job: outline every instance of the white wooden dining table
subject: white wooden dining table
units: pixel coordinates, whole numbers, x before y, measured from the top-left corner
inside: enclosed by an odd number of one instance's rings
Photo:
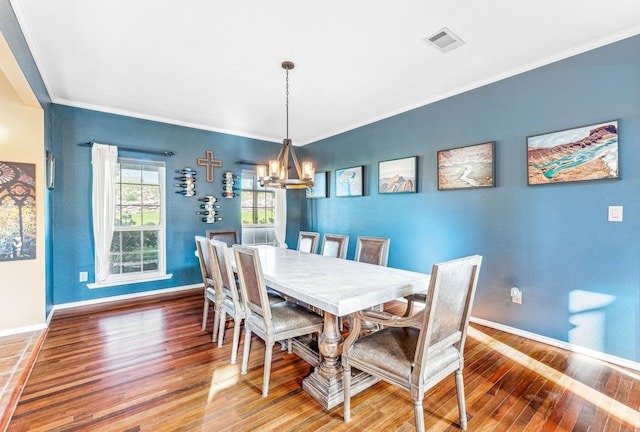
[[[329,257],[265,245],[255,246],[259,252],[263,273],[267,286],[281,293],[285,296],[294,298],[323,311],[324,321],[323,331],[318,339],[318,347],[322,360],[312,373],[303,380],[303,389],[315,398],[325,409],[329,409],[341,403],[343,398],[342,385],[342,367],[339,361],[343,340],[338,327],[338,318],[362,310],[413,294],[427,292],[430,276],[426,274]],[[363,373],[352,376],[353,394],[370,386],[377,380]]]

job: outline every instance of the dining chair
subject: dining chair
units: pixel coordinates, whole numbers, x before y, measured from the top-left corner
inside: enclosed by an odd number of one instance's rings
[[[348,235],[324,234],[323,236],[321,250],[321,255],[326,256],[334,257],[343,259],[346,258],[347,251],[348,247],[349,237]]]
[[[354,261],[377,265],[386,267],[388,262],[390,238],[363,236],[358,236],[357,239]],[[376,327],[371,323],[367,323],[364,327],[369,331],[373,331]],[[373,309],[380,311],[384,310],[384,305],[381,304],[373,307]],[[341,327],[342,329],[342,320],[340,320]]]
[[[234,229],[224,230],[219,229],[217,230],[206,230],[206,237],[209,239],[213,239],[225,242],[230,248],[234,244],[240,244],[238,234],[238,230]]]
[[[388,261],[390,239],[386,238],[365,236],[358,236],[357,239],[355,255],[354,260],[361,262],[383,266],[387,267]]]
[[[354,314],[354,327],[344,343],[342,356],[344,393],[344,422],[350,422],[351,388],[351,367],[365,372],[408,391],[413,399],[416,430],[420,432],[424,431],[424,415],[422,402],[424,393],[454,373],[461,429],[466,431],[467,425],[463,379],[464,347],[472,305],[482,260],[481,256],[476,255],[433,265],[428,291],[426,307],[408,318],[380,311],[366,310]],[[386,328],[359,338],[361,321],[371,321]]]
[[[247,374],[252,332],[265,341],[265,351],[262,392],[262,397],[266,397],[268,393],[273,347],[277,340],[288,340],[288,353],[292,352],[291,339],[295,337],[321,332],[323,325],[322,317],[302,307],[290,302],[284,302],[273,305],[269,303],[258,250],[253,248],[234,245],[233,248],[240,285],[241,293],[246,313],[245,324],[245,338],[241,374]]]
[[[298,241],[297,250],[303,252],[317,254],[320,234],[315,232],[300,231]]]
[[[202,330],[206,330],[206,326],[211,302],[214,306],[214,326],[213,330],[212,341],[215,342],[218,333],[219,317],[222,306],[222,302],[217,300],[222,298],[218,293],[214,281],[209,244],[209,240],[205,237],[201,236],[195,236],[196,245],[197,249],[204,288],[204,305],[202,323]]]
[[[244,306],[241,300],[236,281],[235,274],[232,269],[229,249],[224,241],[210,240],[210,253],[213,258],[213,263],[212,267],[215,286],[220,287],[223,295],[222,306],[219,316],[219,322],[218,347],[223,347],[225,327],[227,315],[231,316],[234,322],[231,363],[235,364],[237,360],[237,355],[242,321],[246,318],[246,314]],[[281,296],[269,293],[268,300],[270,304],[276,304],[285,301]]]

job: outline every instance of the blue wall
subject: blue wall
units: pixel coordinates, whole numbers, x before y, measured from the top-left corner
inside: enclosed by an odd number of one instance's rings
[[[229,170],[239,174],[244,166],[236,164],[238,160],[260,161],[274,156],[280,148],[279,144],[93,111],[54,104],[52,132],[54,145],[60,149],[57,155],[57,181],[54,193],[53,221],[54,225],[53,303],[58,304],[158,289],[201,283],[198,262],[194,255],[194,235],[204,235],[206,229],[240,229],[240,198],[222,199],[222,173]],[[90,281],[94,281],[94,259],[91,223],[91,152],[89,148],[76,145],[90,141],[144,149],[172,150],[177,154],[172,157],[152,157],[139,153],[120,151],[118,156],[144,159],[165,160],[167,173],[167,273],[173,273],[173,278],[168,280],[94,289],[88,289],[85,282],[78,282],[78,272],[88,271]],[[204,224],[195,213],[199,208],[199,201],[175,193],[174,171],[189,166],[198,172],[197,196],[213,195],[219,198],[223,220],[214,224]],[[205,168],[197,165],[196,158],[205,157],[205,150],[212,150],[216,159],[222,160],[223,166],[215,169],[215,180],[212,184],[205,181]],[[296,234],[300,223],[298,217],[301,200],[295,192],[289,192],[290,208],[289,218]]]
[[[289,191],[287,243],[294,248],[298,229],[350,234],[349,258],[353,257],[356,235],[391,236],[390,266],[429,272],[433,263],[473,253],[485,256],[474,316],[564,341],[574,342],[572,333],[593,324],[594,337],[581,345],[634,361],[640,361],[640,294],[638,204],[640,145],[640,37],[635,37],[306,146],[299,153],[311,155],[319,170],[331,171],[330,199],[304,200],[299,192]],[[177,196],[168,186],[167,271],[175,275],[170,281],[91,290],[77,280],[79,271],[88,271],[93,279],[93,257],[90,221],[90,150],[76,146],[80,142],[96,141],[130,146],[176,150],[177,156],[166,159],[168,172],[191,165],[209,149],[225,164],[218,170],[211,191],[219,196],[220,174],[227,169],[237,172],[243,167],[233,164],[238,159],[259,160],[273,155],[276,145],[243,138],[49,104],[49,98],[7,0],[0,0],[0,28],[45,110],[46,146],[56,154],[58,171],[56,189],[44,198],[48,211],[47,234],[47,306],[69,302],[199,282],[197,263],[191,258],[194,236],[207,228],[195,216],[196,201]],[[525,136],[611,120],[619,119],[621,180],[527,187]],[[496,141],[497,187],[493,189],[436,191],[436,151],[481,142]],[[377,195],[377,161],[419,155],[418,194]],[[359,198],[334,198],[334,169],[365,165],[366,196]],[[238,227],[239,199],[223,202],[224,221],[217,228]],[[607,223],[608,205],[624,205],[624,223]],[[513,305],[507,295],[511,286],[519,286],[524,292],[523,305]],[[577,298],[584,301],[579,308],[569,301]]]
[[[305,154],[317,164],[316,171],[330,171],[330,198],[307,200],[304,229],[322,232],[350,234],[349,258],[353,257],[357,235],[390,236],[390,266],[429,273],[433,263],[475,253],[485,256],[473,316],[564,341],[577,342],[568,333],[581,318],[588,322],[573,332],[590,332],[589,325],[603,334],[602,342],[594,334],[584,346],[634,361],[640,361],[640,245],[639,215],[640,163],[640,36],[623,41],[465,93],[303,147]],[[619,119],[620,161],[621,180],[535,186],[527,186],[526,136],[602,122]],[[436,179],[436,151],[488,141],[496,141],[497,187],[488,189],[438,191]],[[378,161],[418,155],[419,159],[418,194],[378,195],[377,191]],[[335,169],[364,165],[366,197],[335,198]],[[607,222],[608,205],[624,205],[624,223]],[[511,304],[508,292],[513,285],[523,290],[523,305]],[[569,308],[569,298],[581,300],[582,305]]]

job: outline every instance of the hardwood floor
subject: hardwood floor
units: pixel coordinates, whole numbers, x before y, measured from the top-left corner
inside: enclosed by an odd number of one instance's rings
[[[310,372],[310,366],[296,356],[275,350],[269,397],[261,398],[263,343],[254,342],[247,375],[239,375],[239,365],[229,365],[232,332],[226,332],[224,348],[211,343],[211,321],[207,332],[201,330],[202,296],[190,294],[180,297],[155,299],[55,313],[41,351],[7,431],[248,431],[265,430],[292,431],[409,431],[414,429],[412,401],[407,393],[385,383],[379,383],[352,399],[352,422],[343,424],[342,404],[327,412],[301,389],[301,379]],[[466,344],[465,388],[469,431],[640,431],[640,374],[500,331],[473,325]],[[458,431],[455,386],[453,377],[425,394],[424,409],[426,426],[428,431]],[[398,312],[402,304],[395,303],[386,306]]]
[[[8,424],[34,364],[39,350],[46,334],[46,330],[36,330],[8,336],[0,337],[0,431],[5,431]]]

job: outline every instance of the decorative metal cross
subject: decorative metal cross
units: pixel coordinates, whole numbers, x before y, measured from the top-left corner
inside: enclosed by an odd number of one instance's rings
[[[214,152],[210,150],[206,150],[206,158],[197,158],[197,164],[200,166],[206,166],[206,178],[207,182],[214,182],[214,167],[222,167],[222,160],[214,160]]]

